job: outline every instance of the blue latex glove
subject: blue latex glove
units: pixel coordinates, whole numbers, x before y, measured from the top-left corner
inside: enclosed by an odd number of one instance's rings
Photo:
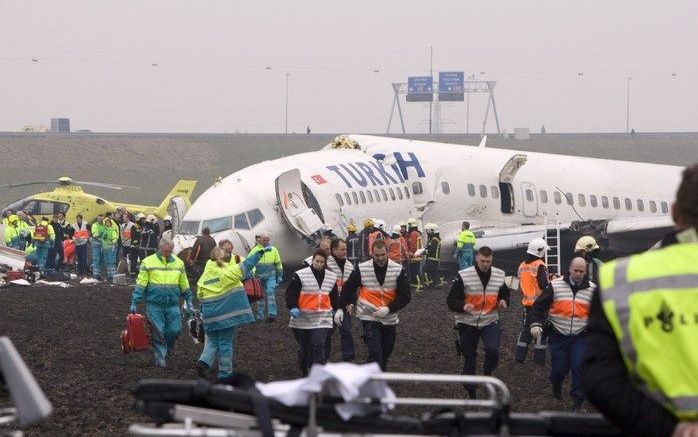
[[[137,308],[136,305],[132,305],[129,310],[129,311],[131,314],[135,314],[137,312]]]
[[[271,251],[272,250],[272,246],[270,245],[268,245],[264,247],[264,251],[267,252]]]
[[[299,317],[300,316],[300,312],[298,308],[292,308],[289,312],[291,318],[294,319]]]

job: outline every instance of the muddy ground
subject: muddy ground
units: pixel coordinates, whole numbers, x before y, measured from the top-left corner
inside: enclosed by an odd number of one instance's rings
[[[93,436],[124,435],[130,423],[148,421],[134,410],[130,388],[141,378],[161,377],[191,379],[195,377],[194,366],[202,347],[193,343],[187,334],[180,337],[174,356],[168,360],[169,369],[154,368],[151,353],[122,354],[118,341],[129,305],[132,287],[99,285],[95,286],[49,287],[12,287],[0,289],[0,336],[9,335],[54,406],[54,414],[43,423],[25,430],[28,436],[88,435]],[[459,373],[463,359],[455,355],[451,331],[453,320],[445,305],[447,290],[433,289],[412,297],[413,301],[401,314],[396,347],[389,364],[389,370],[399,372]],[[258,323],[239,328],[234,347],[234,366],[236,371],[244,372],[261,381],[296,378],[296,345],[289,329],[287,311],[282,311],[275,323]],[[571,400],[557,401],[551,397],[546,368],[539,368],[532,363],[516,364],[512,355],[519,326],[520,304],[514,297],[511,307],[501,313],[503,336],[500,365],[494,374],[508,385],[512,393],[514,411],[551,410],[568,410],[571,406]],[[397,394],[442,397],[464,397],[464,390],[458,385],[395,386]],[[357,363],[364,363],[366,355],[365,346],[357,340]],[[339,361],[338,338],[336,333],[331,361]],[[0,408],[10,404],[6,393],[0,393]]]

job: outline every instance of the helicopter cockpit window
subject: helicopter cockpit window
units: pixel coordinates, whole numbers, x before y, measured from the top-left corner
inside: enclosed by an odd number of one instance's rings
[[[60,202],[37,200],[33,199],[26,202],[18,209],[26,212],[32,215],[41,216],[51,216],[54,214],[61,213],[65,214],[70,206],[66,203]]]
[[[232,216],[226,216],[224,217],[216,218],[203,221],[203,227],[208,227],[212,233],[220,232],[226,230],[231,229],[232,225]]]
[[[198,235],[198,231],[200,222],[198,221],[183,221],[181,224],[179,229],[177,233],[184,235]]]

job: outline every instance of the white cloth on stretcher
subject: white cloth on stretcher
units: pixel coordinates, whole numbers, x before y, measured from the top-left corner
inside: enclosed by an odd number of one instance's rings
[[[361,365],[349,363],[330,363],[325,365],[314,365],[307,378],[267,383],[257,383],[256,387],[264,395],[275,399],[287,406],[308,406],[312,395],[320,393],[327,396],[340,397],[349,403],[341,403],[335,404],[335,409],[342,419],[347,420],[356,415],[363,415],[385,410],[393,405],[375,405],[363,403],[350,403],[352,401],[358,398],[380,398],[390,400],[395,399],[395,394],[384,381],[371,381],[370,376],[381,373],[380,366],[376,363]]]

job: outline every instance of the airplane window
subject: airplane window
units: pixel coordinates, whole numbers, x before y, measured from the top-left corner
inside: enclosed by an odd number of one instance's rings
[[[668,213],[668,207],[667,202],[663,201],[661,203],[661,209],[662,213]]]
[[[533,201],[534,198],[532,190],[528,189],[527,188],[525,193],[526,197],[526,200],[530,202]]]
[[[369,190],[367,190],[367,194],[369,202],[372,203],[374,202],[372,192]]]
[[[366,197],[363,191],[360,191],[359,193],[362,205],[366,203]]]
[[[237,229],[250,229],[250,227],[245,214],[238,214],[234,216],[234,227]]]
[[[561,204],[561,194],[557,191],[555,191],[554,194],[554,200],[555,204]]]
[[[627,210],[632,210],[632,202],[629,198],[625,198],[624,200],[625,206]]]
[[[479,186],[480,195],[482,198],[486,198],[487,196],[487,190],[486,186],[482,185]]]
[[[475,188],[473,184],[468,184],[468,193],[471,197],[475,196]]]
[[[403,198],[402,189],[401,191],[400,187],[397,187],[395,191],[399,199],[402,200]]]
[[[493,186],[490,187],[491,192],[494,199],[498,199],[499,197],[499,191],[498,187],[497,187],[493,185]]]
[[[644,210],[644,203],[642,199],[637,199],[637,207],[638,211],[643,212]]]
[[[415,195],[422,194],[423,190],[421,182],[415,182],[412,184],[412,188],[413,192]],[[392,193],[392,188],[390,190]]]
[[[347,204],[347,205],[351,205],[351,199],[348,193],[346,192],[344,192],[344,197]]]
[[[381,198],[379,193],[377,189],[374,189],[374,195],[377,202],[380,202],[381,200]]]
[[[250,225],[252,228],[256,226],[258,224],[265,218],[259,209],[253,209],[255,210],[248,211],[247,214],[249,221]],[[335,195],[341,200],[341,196],[338,194]]]
[[[615,209],[620,209],[620,201],[618,197],[613,197],[613,205]]]
[[[344,203],[342,198],[340,194],[336,193],[335,196],[338,203],[340,207],[343,206]]]
[[[396,200],[395,194],[393,189],[391,186],[389,189],[390,196],[392,201]],[[420,186],[421,188],[421,183]]]
[[[544,190],[540,190],[540,198],[542,203],[547,203],[548,201],[548,196],[546,191]]]
[[[650,211],[653,213],[656,213],[657,211],[657,206],[655,201],[654,200],[650,200],[649,203],[650,207]]]
[[[385,189],[382,188],[381,190],[383,201],[387,201],[388,200],[387,198],[387,194],[385,190]]]
[[[450,192],[450,187],[448,183],[449,182],[442,182],[441,184],[442,192],[445,194],[449,194]]]
[[[357,194],[354,190],[352,193],[353,200],[355,204],[358,204],[359,203]]]
[[[592,207],[596,208],[598,205],[598,201],[596,195],[592,195],[594,194],[590,195],[590,203]]]
[[[578,194],[578,202],[579,206],[583,207],[586,206],[586,199],[584,194]]]
[[[609,201],[607,196],[602,196],[601,201],[602,199],[602,206],[607,209],[608,207],[609,209]]]
[[[407,199],[410,199],[410,194],[408,189],[405,185],[403,188],[404,188],[404,192]]]
[[[189,235],[197,235],[200,223],[199,221],[183,221],[180,226],[177,232],[178,234]]]
[[[210,229],[211,233],[223,231],[229,229],[231,229],[232,225],[232,217],[227,215],[226,217],[222,217],[203,221],[202,227],[207,227]]]
[[[565,192],[566,201],[567,199],[567,204],[573,206],[574,204],[574,199],[572,193],[568,192],[566,194]]]

